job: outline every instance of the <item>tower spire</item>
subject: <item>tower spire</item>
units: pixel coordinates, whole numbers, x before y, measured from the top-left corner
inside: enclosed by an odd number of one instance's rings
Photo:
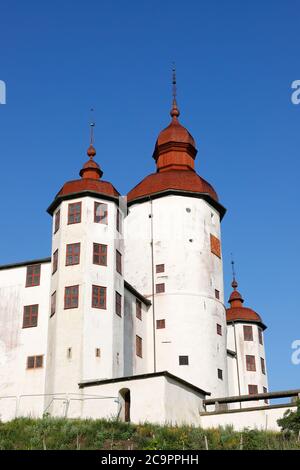
[[[94,147],[94,130],[95,124],[94,120],[91,120],[90,125],[90,145],[87,151],[87,154],[91,160],[93,159],[96,154],[96,150]],[[95,109],[91,108],[91,117],[93,117],[93,114],[94,110]]]
[[[172,72],[172,96],[173,94],[172,107],[170,113],[172,119],[177,119],[177,118],[180,114],[180,112],[177,106],[177,89],[176,70],[175,64],[173,61]]]
[[[231,252],[231,257],[232,273],[233,280],[232,283],[232,288],[233,286],[234,290],[236,290],[238,286],[238,284],[236,280],[235,263],[234,258],[233,260],[233,255]]]

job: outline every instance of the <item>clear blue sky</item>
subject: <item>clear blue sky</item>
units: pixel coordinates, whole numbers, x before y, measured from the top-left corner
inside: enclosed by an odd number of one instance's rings
[[[240,289],[249,305],[260,313],[269,327],[266,336],[270,389],[298,388],[300,367],[291,363],[291,342],[300,338],[299,281],[299,182],[300,106],[291,104],[291,81],[300,79],[299,58],[299,5],[297,1],[184,0],[29,1],[3,0],[1,4],[0,29],[0,78],[7,84],[7,105],[0,105],[1,199],[2,203],[1,264],[50,255],[50,217],[45,211],[65,180],[76,178],[86,155],[90,106],[95,107],[97,160],[104,171],[104,179],[110,180],[123,195],[146,175],[154,170],[152,152],[158,132],[169,123],[171,61],[176,60],[181,122],[188,127],[198,145],[197,171],[213,184],[228,211],[222,223],[222,233],[226,294],[230,293],[230,253],[234,252]]]

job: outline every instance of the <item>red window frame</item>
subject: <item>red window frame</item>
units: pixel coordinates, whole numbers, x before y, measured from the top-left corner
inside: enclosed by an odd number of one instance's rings
[[[64,304],[64,309],[69,309],[78,308],[79,300],[79,285],[75,285],[73,286],[67,286],[65,287]]]
[[[257,385],[249,384],[248,387],[248,394],[250,395],[254,395],[258,393],[258,387]]]
[[[37,327],[38,325],[38,315],[39,305],[37,304],[33,304],[35,305],[30,305],[24,306],[23,315],[23,324],[22,328],[24,329],[26,328]]]
[[[243,325],[244,342],[245,341],[253,341],[253,327],[250,325]]]
[[[256,365],[255,356],[253,355],[246,355],[246,370],[249,371],[255,372],[256,370]]]
[[[80,243],[74,243],[72,244],[67,244],[66,247],[66,266],[76,265],[80,263]]]
[[[94,221],[95,223],[108,224],[108,204],[100,202],[96,202],[95,200],[94,207]]]
[[[97,243],[93,243],[93,264],[97,265],[106,266],[107,266],[107,245]]]
[[[59,230],[60,226],[60,209],[56,212],[55,216],[54,229],[54,234]]]
[[[165,265],[163,264],[159,264],[157,265],[156,266],[156,273],[163,273],[165,270]]]
[[[156,328],[159,329],[164,329],[165,327],[165,319],[158,319],[160,320],[156,320]]]
[[[137,319],[142,320],[142,302],[140,300],[136,299],[136,318],[139,318]]]
[[[106,309],[107,289],[105,286],[92,285],[92,307],[95,308],[102,309]]]
[[[218,335],[222,336],[222,325],[218,324],[216,324],[217,332]]]
[[[266,371],[265,362],[264,358],[260,357],[261,367],[262,374],[266,375]]]
[[[210,238],[211,252],[219,258],[221,259],[221,243],[219,239],[215,236],[212,234],[210,234]]]
[[[43,366],[43,355],[39,355],[35,356],[28,356],[27,359],[27,369],[31,369],[42,368]]]
[[[163,283],[159,283],[157,284],[156,285],[156,293],[164,293],[165,291],[165,284]]]
[[[53,274],[57,271],[58,267],[58,249],[53,253],[52,270],[52,274]]]
[[[136,336],[136,355],[141,358],[144,356],[142,356],[143,350],[143,342],[141,337],[137,335]]]
[[[68,225],[79,223],[81,223],[81,216],[82,208],[82,204],[81,202],[78,202],[74,203],[69,203],[68,208]]]
[[[259,344],[262,345],[263,345],[263,332],[261,328],[259,326],[258,328],[258,332]]]
[[[116,271],[120,274],[122,275],[122,255],[117,249],[116,251]]]
[[[38,286],[40,285],[41,269],[41,264],[37,264],[33,265],[29,265],[27,266],[26,279],[26,287],[31,287]]]
[[[121,294],[119,294],[116,290],[115,295],[115,310],[117,315],[121,317],[122,315],[122,298]]]

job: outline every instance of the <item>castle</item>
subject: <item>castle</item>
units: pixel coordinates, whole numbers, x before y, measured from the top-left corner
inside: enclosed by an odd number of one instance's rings
[[[260,316],[251,309],[245,307],[235,279],[227,310],[224,303],[223,269],[220,226],[225,210],[212,186],[195,172],[196,144],[190,133],[179,122],[179,110],[174,94],[171,112],[171,123],[158,135],[153,154],[156,171],[147,176],[123,197],[111,183],[102,179],[103,172],[96,162],[92,126],[88,158],[80,171],[80,179],[65,182],[47,210],[53,220],[51,257],[1,266],[0,271],[0,420],[23,415],[41,416],[45,413],[58,416],[79,417],[118,417],[124,420],[199,424],[205,398],[248,396],[249,408],[257,406],[257,395],[268,392],[264,337],[265,326]],[[244,403],[233,403],[222,408],[243,409]]]

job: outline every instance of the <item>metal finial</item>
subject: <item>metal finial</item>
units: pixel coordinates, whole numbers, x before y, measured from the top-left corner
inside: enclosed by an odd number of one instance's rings
[[[232,286],[235,290],[238,286],[238,284],[236,280],[235,263],[233,258],[233,254],[231,252],[231,257],[232,273],[233,280],[232,282]]]
[[[177,94],[177,90],[176,71],[175,64],[173,61],[172,72],[172,93],[173,97],[172,108],[170,113],[171,117],[176,119],[180,114],[179,110],[177,106],[177,102],[176,100]]]
[[[91,114],[90,131],[90,145],[93,145],[94,143],[94,131],[95,123],[93,119],[92,119],[94,116],[94,110],[92,107],[90,110]]]

